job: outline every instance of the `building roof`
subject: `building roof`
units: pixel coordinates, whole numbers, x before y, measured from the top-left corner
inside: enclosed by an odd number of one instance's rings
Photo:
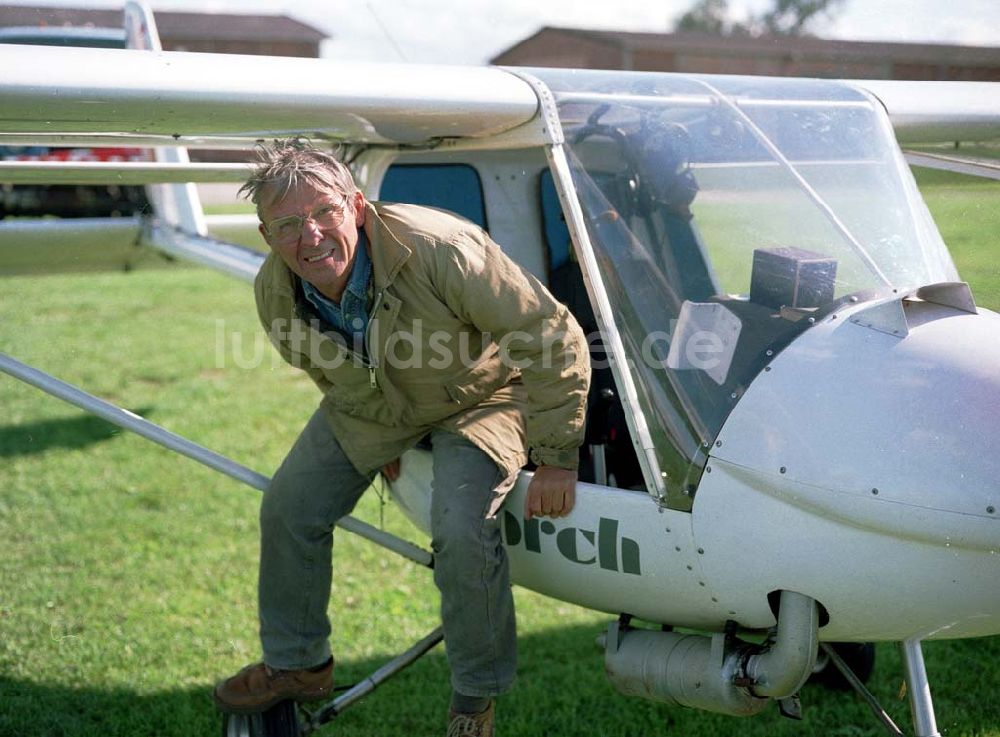
[[[316,43],[326,39],[327,35],[311,26],[284,15],[257,15],[213,14],[190,12],[155,11],[154,15],[161,37],[190,40],[196,39],[238,41],[288,41]],[[55,26],[88,26],[119,28],[123,25],[122,12],[118,10],[6,5],[0,7],[0,26],[36,27],[40,25]]]
[[[886,41],[850,41],[803,36],[799,37],[769,36],[757,37],[745,35],[721,36],[695,32],[671,33],[652,33],[596,30],[545,26],[532,36],[498,54],[492,61],[497,62],[523,44],[548,33],[556,33],[574,36],[628,51],[694,51],[722,55],[753,53],[759,55],[783,55],[794,54],[832,56],[847,61],[889,60],[898,61],[918,61],[924,63],[1000,66],[1000,47],[988,47],[922,43],[901,43]]]

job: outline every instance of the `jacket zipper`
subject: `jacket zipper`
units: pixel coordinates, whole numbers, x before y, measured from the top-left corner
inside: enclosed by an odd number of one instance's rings
[[[368,369],[370,386],[373,389],[378,389],[378,385],[376,373],[377,363],[372,352],[370,345],[370,333],[372,321],[381,302],[383,297],[384,290],[380,290],[377,294],[366,328],[363,338],[365,351],[370,358],[366,360],[365,356],[360,356],[353,350],[344,346],[344,348],[352,357]],[[300,319],[304,319],[300,309],[296,306],[296,312]]]
[[[369,317],[364,336],[364,343],[365,351],[369,357],[369,361],[366,365],[369,371],[370,387],[377,390],[378,386],[376,375],[377,362],[374,354],[371,349],[370,342],[370,332],[372,323],[383,298],[384,290],[380,290],[377,294]]]

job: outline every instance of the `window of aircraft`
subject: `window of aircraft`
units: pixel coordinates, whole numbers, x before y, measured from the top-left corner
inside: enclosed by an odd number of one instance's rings
[[[386,201],[404,202],[435,207],[450,210],[488,230],[482,185],[477,170],[468,164],[394,164],[388,169],[380,187],[379,198]]]
[[[570,240],[570,236],[554,184],[552,175],[549,170],[543,170],[540,179],[540,201],[543,223],[545,242],[548,254],[548,262],[547,267],[550,274],[568,262],[572,248]]]
[[[679,506],[697,484],[710,446],[739,397],[774,354],[845,299],[872,299],[891,290],[957,279],[955,268],[917,192],[881,106],[847,84],[817,80],[713,79],[684,75],[535,70],[556,96],[574,183],[599,268],[616,322],[669,493]]]
[[[642,488],[643,480],[622,405],[615,389],[613,377],[595,315],[588,296],[579,265],[572,251],[569,232],[561,208],[551,172],[546,170],[541,173],[539,190],[545,240],[549,258],[548,266],[549,288],[553,295],[567,306],[587,335],[591,355],[592,377],[588,400],[585,443],[581,449],[580,480],[590,482],[598,481],[591,448],[599,446],[608,483],[623,488]]]

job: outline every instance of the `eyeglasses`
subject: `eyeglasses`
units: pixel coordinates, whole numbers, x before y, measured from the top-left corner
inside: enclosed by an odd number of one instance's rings
[[[266,230],[273,240],[279,243],[289,243],[298,240],[306,222],[310,220],[322,229],[337,227],[343,222],[346,214],[347,197],[345,195],[338,204],[325,204],[318,207],[307,215],[293,215],[277,218],[264,226]]]

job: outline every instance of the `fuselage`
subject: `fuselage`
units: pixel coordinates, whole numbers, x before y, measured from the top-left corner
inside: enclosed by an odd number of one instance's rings
[[[628,613],[654,622],[718,630],[730,619],[751,630],[775,623],[767,595],[785,589],[813,596],[827,612],[819,636],[833,642],[967,637],[1000,633],[1000,489],[1000,460],[989,451],[1000,427],[1000,374],[1000,316],[982,309],[976,315],[932,302],[894,299],[879,303],[900,309],[910,327],[904,337],[877,329],[871,305],[848,307],[827,317],[778,354],[737,403],[712,450],[689,512],[666,508],[648,493],[580,483],[575,511],[565,519],[524,519],[521,511],[529,474],[524,474],[500,514],[514,581],[535,591],[612,614]],[[429,453],[415,450],[403,458],[404,478],[393,487],[406,513],[428,533]]]

